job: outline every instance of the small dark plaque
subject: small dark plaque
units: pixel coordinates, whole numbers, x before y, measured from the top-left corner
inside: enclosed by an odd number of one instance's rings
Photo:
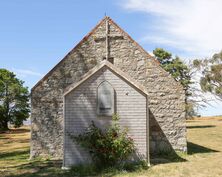
[[[99,85],[97,95],[97,113],[98,115],[111,116],[114,112],[114,90],[112,86],[106,80]]]

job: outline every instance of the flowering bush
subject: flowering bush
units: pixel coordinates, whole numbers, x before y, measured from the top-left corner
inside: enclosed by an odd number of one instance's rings
[[[93,121],[91,124],[85,132],[76,136],[74,135],[70,135],[71,139],[79,144],[88,150],[93,160],[97,166],[104,167],[113,166],[121,163],[129,157],[135,150],[133,139],[128,136],[127,133],[127,129],[121,130],[120,127],[117,122],[119,118],[118,117],[117,115],[114,115],[112,124],[108,129],[104,130],[102,130],[96,126]]]

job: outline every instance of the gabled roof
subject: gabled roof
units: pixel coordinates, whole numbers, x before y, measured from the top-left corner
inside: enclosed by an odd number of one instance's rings
[[[89,70],[87,73],[82,76],[80,81],[76,83],[74,83],[67,87],[64,92],[64,96],[71,92],[72,91],[83,83],[87,80],[97,72],[103,68],[105,67],[109,68],[109,69],[120,77],[122,78],[135,87],[139,90],[143,92],[144,94],[148,95],[147,90],[145,87],[132,78],[130,77],[125,73],[108,61],[106,60],[105,60],[100,63],[101,64],[96,65],[93,69]]]
[[[115,26],[125,35],[142,51],[146,54],[148,58],[152,58],[155,62],[159,64],[159,61],[157,60],[152,56],[145,50],[135,41],[122,29],[110,18],[110,17],[106,16],[89,32],[71,51],[56,65],[41,79],[31,90],[32,91],[40,84],[47,79],[50,75],[66,58],[69,54],[73,53],[73,51],[74,51],[84,42],[93,34],[96,30],[104,21],[108,20],[110,24],[113,24]]]

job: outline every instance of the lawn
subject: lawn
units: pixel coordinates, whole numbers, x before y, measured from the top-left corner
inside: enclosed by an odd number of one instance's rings
[[[179,154],[180,158],[173,158],[169,156],[162,158],[154,159],[150,168],[146,170],[139,167],[131,170],[131,172],[126,171],[110,170],[99,173],[94,172],[91,176],[95,175],[100,176],[117,176],[126,177],[130,176],[139,177],[143,177],[147,176],[152,177],[190,177],[188,176],[197,177],[222,177],[222,117],[212,117],[210,118],[198,118],[193,120],[187,121],[188,154]],[[88,167],[87,169],[81,168],[76,168],[70,171],[65,171],[61,170],[61,164],[59,161],[55,161],[48,159],[38,159],[30,161],[29,158],[29,143],[30,135],[28,126],[19,129],[15,129],[3,134],[0,134],[0,177],[40,177],[38,176],[52,177],[65,176],[63,177],[80,176],[85,171],[92,173]]]

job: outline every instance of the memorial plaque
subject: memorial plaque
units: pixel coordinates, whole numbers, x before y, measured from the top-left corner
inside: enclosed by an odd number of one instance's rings
[[[112,86],[106,80],[99,85],[97,95],[97,113],[98,115],[111,116],[114,112],[114,90]]]

